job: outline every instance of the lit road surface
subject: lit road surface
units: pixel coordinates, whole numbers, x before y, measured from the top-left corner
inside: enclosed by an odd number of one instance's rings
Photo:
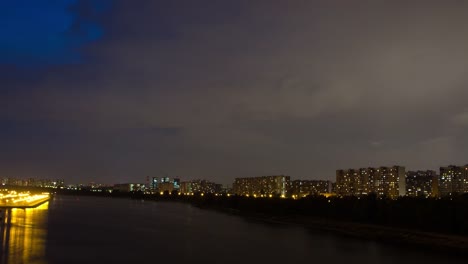
[[[0,193],[0,208],[28,208],[35,207],[51,199],[48,193],[36,194],[31,194],[28,192],[23,192],[9,191],[4,193]]]

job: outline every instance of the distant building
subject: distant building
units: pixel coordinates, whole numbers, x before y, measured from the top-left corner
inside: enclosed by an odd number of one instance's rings
[[[182,182],[180,183],[180,187],[179,191],[184,194],[191,193],[193,192],[192,187],[192,183],[190,182]]]
[[[151,183],[150,184],[150,188],[152,192],[162,192],[167,191],[171,192],[175,190],[179,190],[180,188],[180,180],[181,179],[177,178],[172,179],[168,177],[162,177],[160,178],[156,177],[152,177]]]
[[[450,196],[454,194],[460,194],[468,192],[468,165],[462,166],[457,166],[451,165],[446,167],[440,167],[439,186],[440,196]]]
[[[361,186],[361,181],[359,171],[354,169],[349,169],[347,170],[337,170],[336,173],[336,192],[338,195],[347,196],[356,196],[361,195],[364,193],[360,192]]]
[[[222,184],[219,184],[205,180],[191,180],[193,181],[184,182],[180,182],[180,185],[179,192],[184,194],[189,193],[208,193],[217,194],[222,193],[223,189],[223,188]]]
[[[335,193],[336,195],[336,182],[332,182],[331,189],[331,193]]]
[[[231,194],[233,193],[233,189],[226,185],[227,186],[222,186],[221,191],[220,193],[223,194]]]
[[[160,181],[161,183],[170,182],[170,178],[168,177],[162,177]]]
[[[158,178],[156,177],[152,177],[151,186],[151,190],[153,190],[153,191],[158,189]]]
[[[21,180],[14,178],[8,178],[6,182],[7,185],[16,186],[20,185],[21,184]]]
[[[58,188],[63,187],[65,186],[64,181],[63,179],[54,179],[56,180],[47,179],[31,178],[25,179],[11,178],[7,178],[2,180],[3,185],[31,187],[53,188]]]
[[[288,191],[290,187],[290,176],[279,175],[277,176],[266,176],[246,178],[236,178],[233,186],[233,190],[235,194],[240,195],[251,195],[255,196],[270,195],[278,195],[284,197],[289,195]]]
[[[178,178],[174,178],[173,183],[174,188],[175,190],[179,190],[180,188],[180,179]]]
[[[399,166],[395,166],[391,167],[367,168],[356,169],[340,170],[336,170],[336,194],[344,196],[359,196],[374,193],[379,196],[386,196],[393,199],[406,194],[406,190],[405,167]]]
[[[171,182],[163,182],[159,184],[158,191],[161,192],[169,192],[171,193],[174,189],[174,184]]]
[[[145,187],[145,184],[141,183],[125,183],[121,184],[115,184],[113,188],[114,191],[124,192],[143,191],[144,191]]]
[[[222,186],[223,185],[212,182],[205,180],[192,180],[191,183],[192,192],[197,193],[220,193],[222,190]]]
[[[34,178],[29,178],[27,181],[27,186],[36,187],[36,179]]]
[[[426,171],[408,171],[406,174],[406,184],[407,196],[414,197],[438,197],[438,177],[435,171],[428,170]]]
[[[291,181],[291,189],[290,194],[295,195],[299,197],[304,197],[310,195],[317,195],[322,194],[331,193],[332,185],[333,184],[329,181],[321,180],[293,180],[295,181]]]

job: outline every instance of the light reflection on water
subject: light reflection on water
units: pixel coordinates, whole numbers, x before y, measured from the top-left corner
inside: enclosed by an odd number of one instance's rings
[[[89,197],[56,196],[49,202],[36,209],[19,209],[8,211],[2,221],[0,263],[157,263],[200,263],[286,263],[327,262],[328,264],[345,263],[414,264],[467,263],[466,259],[450,255],[441,255],[409,248],[391,246],[369,241],[352,239],[321,232],[317,232],[294,226],[269,224],[256,220],[220,213],[215,211],[198,209],[187,204]]]
[[[1,230],[1,251],[0,256],[1,258],[0,263],[45,263],[45,249],[47,233],[47,211],[49,203],[47,202],[35,208],[21,209],[16,208],[12,209],[2,209]]]

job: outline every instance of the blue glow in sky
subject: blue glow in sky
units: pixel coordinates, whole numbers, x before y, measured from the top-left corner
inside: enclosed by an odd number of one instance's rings
[[[20,0],[2,0],[0,3],[0,64],[11,64],[19,66],[25,66],[79,63],[82,59],[79,52],[79,48],[83,45],[96,40],[100,38],[103,33],[102,29],[98,24],[89,22],[80,24],[81,33],[75,35],[71,30],[72,26],[76,23],[76,15],[69,10],[72,5],[76,4],[77,0],[58,0],[54,1]],[[103,9],[97,6],[93,9]]]

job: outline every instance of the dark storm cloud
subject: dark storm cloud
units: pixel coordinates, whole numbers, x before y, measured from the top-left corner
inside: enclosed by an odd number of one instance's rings
[[[14,175],[18,167],[8,165],[23,162],[22,168],[35,168],[42,174],[66,175],[69,180],[142,181],[146,175],[159,175],[163,172],[184,178],[205,178],[229,184],[234,177],[282,173],[298,178],[314,178],[333,179],[336,168],[401,164],[411,169],[433,169],[449,163],[465,164],[468,121],[467,95],[468,43],[468,5],[457,1],[252,1],[116,1],[100,16],[83,0],[76,4],[77,24],[98,21],[104,32],[100,40],[82,47],[82,55],[87,61],[80,65],[49,68],[32,82],[24,81],[24,76],[4,78],[9,87],[7,96],[3,97],[0,118],[18,123],[3,126],[11,130],[2,133],[2,140],[8,147],[2,150],[4,155],[16,148],[29,152],[26,157],[2,155],[4,171]],[[43,121],[42,125],[24,125]],[[47,148],[40,145],[49,141]]]

